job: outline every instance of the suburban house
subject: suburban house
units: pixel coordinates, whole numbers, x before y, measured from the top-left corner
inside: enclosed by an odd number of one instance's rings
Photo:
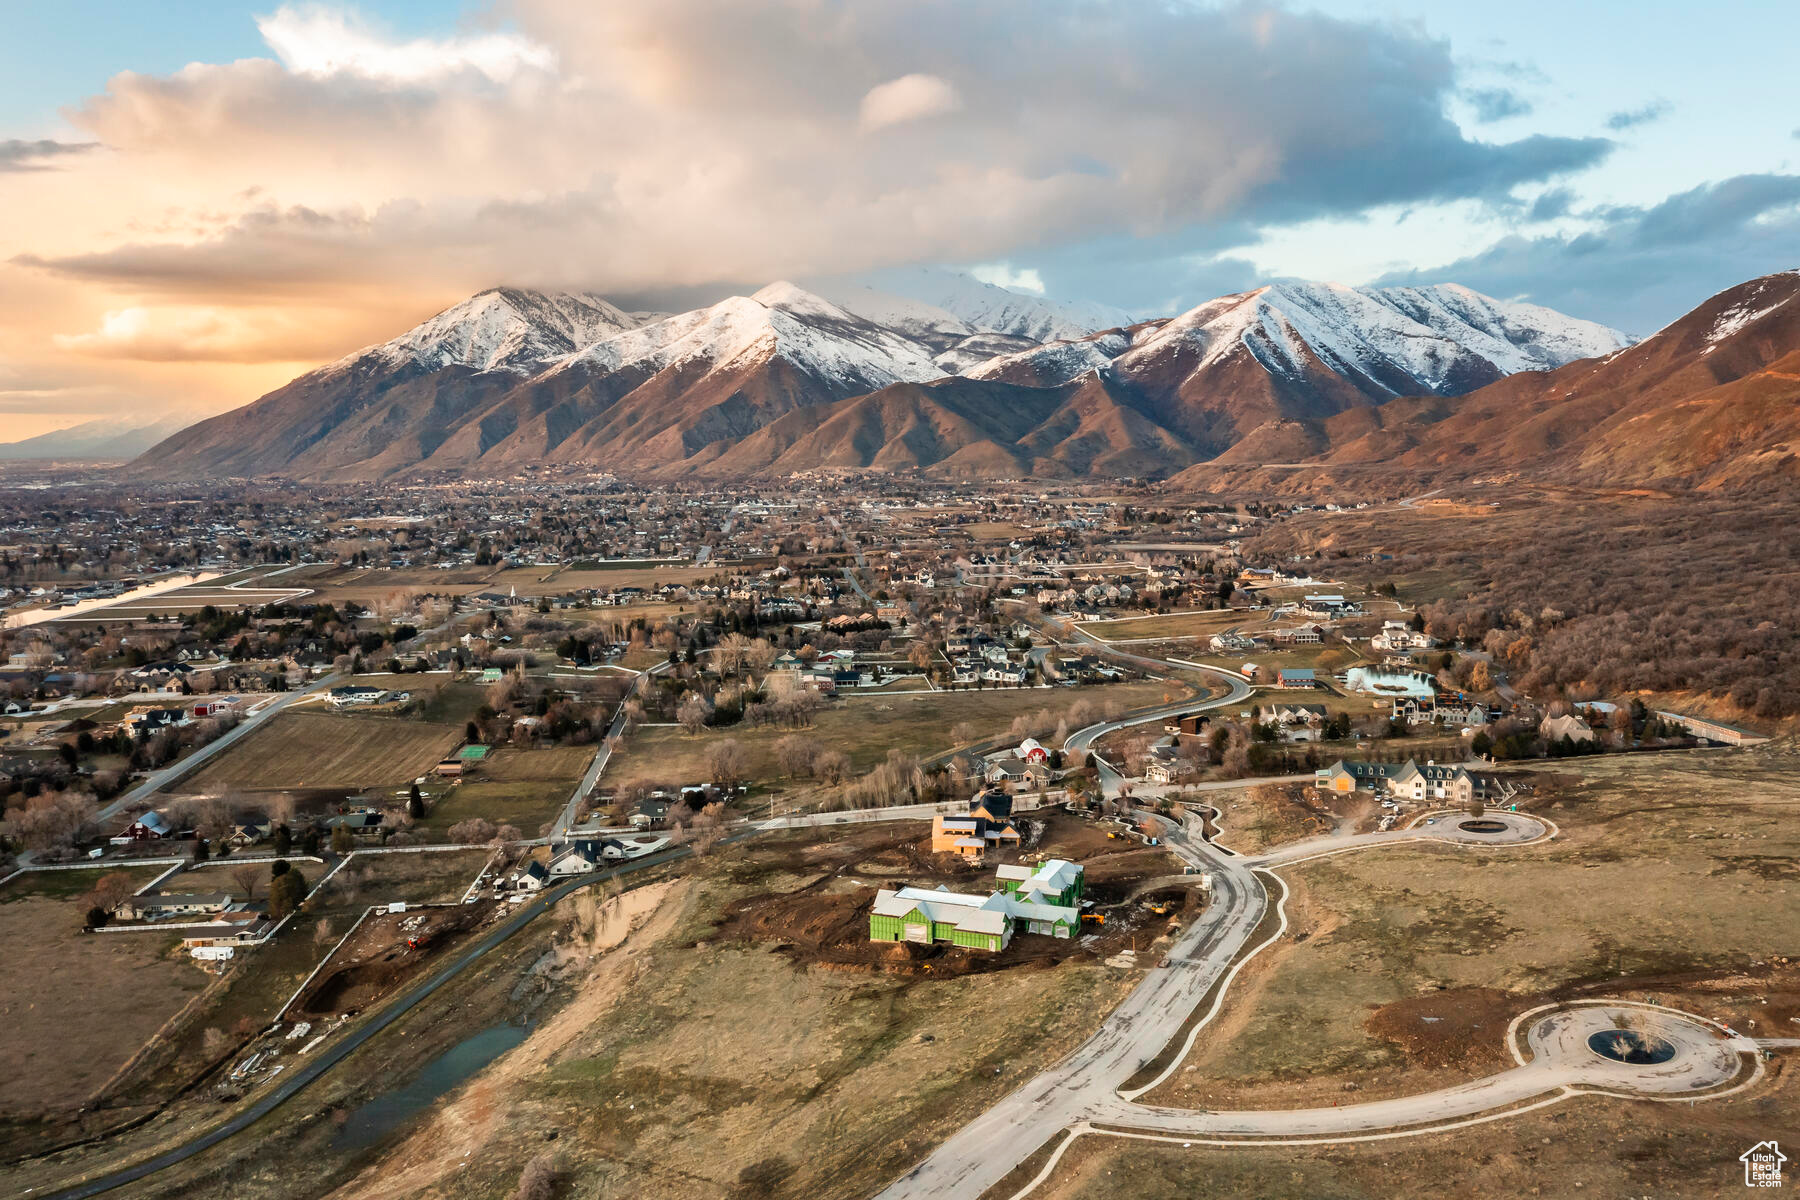
[[[1371,639],[1371,648],[1384,652],[1400,652],[1432,649],[1436,644],[1435,640],[1422,632],[1413,630],[1407,622],[1394,620],[1385,621],[1382,630]]]
[[[362,809],[329,817],[325,823],[327,829],[346,828],[356,838],[367,840],[379,839],[383,830],[383,812],[371,809]]]
[[[1367,790],[1417,802],[1436,801],[1462,806],[1476,799],[1486,800],[1495,789],[1493,776],[1471,771],[1463,764],[1439,764],[1429,761],[1424,766],[1409,758],[1404,764],[1379,763],[1342,760],[1315,772],[1315,789],[1346,795],[1358,790]]]
[[[214,893],[134,895],[119,904],[115,914],[123,921],[164,921],[179,917],[208,916],[222,913],[232,906],[234,899],[232,893]]]
[[[340,708],[379,703],[387,694],[385,689],[364,685],[343,685],[329,689],[328,700],[335,707]]]
[[[870,916],[870,940],[927,944],[943,943],[988,951],[1004,950],[1015,933],[1033,933],[1069,939],[1079,926],[1079,899],[1083,885],[1081,866],[1054,859],[1035,869],[1025,867],[1001,868],[999,889],[985,895],[951,892],[947,887],[886,889],[879,891]]]
[[[998,785],[1020,785],[1049,782],[1050,770],[1041,762],[1027,761],[1012,752],[989,761],[984,771],[984,778],[988,783]]]
[[[1396,764],[1346,760],[1340,760],[1315,772],[1315,789],[1345,796],[1360,790],[1378,792],[1384,789],[1390,776],[1400,768]]]
[[[1286,689],[1315,689],[1318,685],[1315,670],[1306,668],[1282,668],[1277,671],[1275,686]]]
[[[1558,742],[1565,737],[1576,743],[1595,741],[1595,735],[1591,726],[1580,717],[1573,714],[1546,718],[1540,723],[1539,734],[1548,742]]]
[[[1410,758],[1388,781],[1389,791],[1397,797],[1421,802],[1434,800],[1462,806],[1476,799],[1486,800],[1491,788],[1491,776],[1469,771],[1464,764],[1438,764],[1429,761],[1422,766]]]
[[[991,789],[971,798],[968,814],[938,814],[932,820],[931,853],[954,853],[972,861],[980,861],[990,849],[1002,849],[1019,846],[1022,836],[1012,819],[1012,797],[997,789]]]

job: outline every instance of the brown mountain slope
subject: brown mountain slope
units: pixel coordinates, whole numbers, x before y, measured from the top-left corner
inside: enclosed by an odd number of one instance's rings
[[[1794,378],[1794,353],[1800,346],[1800,272],[1756,279],[1718,295],[1643,343],[1603,359],[1584,361],[1548,373],[1513,376],[1456,401],[1447,416],[1424,427],[1402,425],[1419,443],[1398,460],[1409,467],[1506,467],[1603,483],[1651,483],[1697,485],[1797,473],[1794,456],[1778,447],[1793,440],[1800,408],[1800,379]]]
[[[1416,477],[1518,474],[1585,484],[1724,488],[1800,478],[1800,272],[1762,277],[1721,293],[1649,339],[1625,350],[1544,372],[1520,372],[1456,399],[1411,397],[1352,407],[1326,418],[1265,424],[1212,460],[1175,475],[1170,486],[1208,490],[1261,478],[1243,473],[1260,464],[1304,462],[1324,468],[1384,467]],[[1311,444],[1317,449],[1308,457],[1292,457]]]

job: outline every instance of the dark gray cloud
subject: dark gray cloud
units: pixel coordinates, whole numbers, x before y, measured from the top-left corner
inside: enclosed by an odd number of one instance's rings
[[[1478,122],[1491,123],[1513,117],[1527,115],[1533,111],[1532,104],[1513,90],[1506,88],[1487,88],[1465,91],[1464,97],[1474,109]]]
[[[1526,213],[1527,219],[1533,222],[1542,222],[1557,219],[1568,215],[1572,211],[1575,198],[1573,191],[1568,188],[1555,188],[1541,194],[1533,200]]]
[[[0,141],[0,173],[24,172],[52,169],[57,159],[81,154],[96,148],[97,142],[75,143],[44,139],[30,140],[8,139]]]
[[[1455,281],[1499,297],[1519,297],[1644,336],[1684,314],[1709,296],[1745,280],[1776,271],[1800,267],[1800,175],[1741,175],[1678,193],[1650,207],[1615,207],[1593,215],[1599,227],[1579,234],[1536,237],[1508,236],[1476,254],[1437,268],[1396,273],[1378,281],[1387,285]]]
[[[1608,129],[1615,132],[1623,132],[1658,120],[1671,111],[1671,105],[1665,100],[1657,99],[1637,109],[1614,112],[1607,119],[1605,123]]]

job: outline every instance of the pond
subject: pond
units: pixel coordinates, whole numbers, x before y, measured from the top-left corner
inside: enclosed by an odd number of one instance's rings
[[[333,1149],[355,1152],[376,1145],[405,1122],[511,1048],[521,1043],[530,1031],[525,1025],[505,1024],[488,1028],[454,1045],[435,1058],[407,1083],[378,1095],[353,1111],[333,1137]]]
[[[1664,1039],[1636,1031],[1614,1029],[1593,1033],[1588,1040],[1589,1049],[1609,1059],[1633,1065],[1652,1065],[1666,1062],[1673,1058],[1676,1051],[1674,1046]]]

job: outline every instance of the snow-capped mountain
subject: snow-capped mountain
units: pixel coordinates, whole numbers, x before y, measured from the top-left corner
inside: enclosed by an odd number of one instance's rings
[[[1155,370],[1174,357],[1192,374],[1205,371],[1237,355],[1246,355],[1271,374],[1300,380],[1322,364],[1369,395],[1454,395],[1515,372],[1556,368],[1578,359],[1611,353],[1632,343],[1624,333],[1533,305],[1499,301],[1455,284],[1423,288],[1352,288],[1337,284],[1284,283],[1211,300],[1166,322],[1147,323],[1125,335],[1114,333],[1034,348],[975,368],[976,376],[1049,385],[1110,365],[1127,376]]]
[[[973,330],[1026,338],[1036,342],[1077,339],[1088,334],[1133,323],[1136,318],[1124,310],[1094,302],[1056,300],[983,282],[964,272],[927,268],[909,268],[880,272],[861,282],[844,285],[821,285],[822,292],[847,309],[873,320],[884,320],[880,313],[900,311],[907,300],[925,305],[912,319],[929,320],[928,313],[946,314]]]
[[[1312,422],[1408,396],[1456,396],[1516,372],[1543,369],[1626,345],[1623,334],[1532,306],[1492,300],[1462,288],[1366,289],[1289,282],[1211,301],[1177,317],[1135,323],[1118,310],[1062,305],[941,272],[916,272],[916,284],[935,288],[940,304],[870,287],[844,287],[833,300],[786,282],[678,315],[628,314],[595,295],[494,288],[440,313],[405,334],[307,374],[250,405],[184,430],[132,466],[139,474],[285,475],[298,478],[377,477],[413,472],[507,472],[538,463],[584,463],[623,473],[708,471],[740,474],[828,465],[930,470],[954,457],[956,471],[1158,474],[1235,450],[1293,457],[1330,441]]]
[[[744,360],[780,355],[794,366],[850,391],[870,391],[894,382],[932,380],[944,374],[925,345],[858,317],[786,281],[777,281],[746,297],[732,297],[712,306],[606,336],[552,364],[551,373],[573,370],[608,373],[627,368],[659,370],[699,360],[723,368]]]
[[[598,295],[583,293],[543,292],[506,287],[486,290],[438,314],[398,338],[340,360],[340,366],[370,355],[392,363],[412,362],[434,369],[457,365],[483,370],[527,371],[641,323],[639,318],[620,310]]]

